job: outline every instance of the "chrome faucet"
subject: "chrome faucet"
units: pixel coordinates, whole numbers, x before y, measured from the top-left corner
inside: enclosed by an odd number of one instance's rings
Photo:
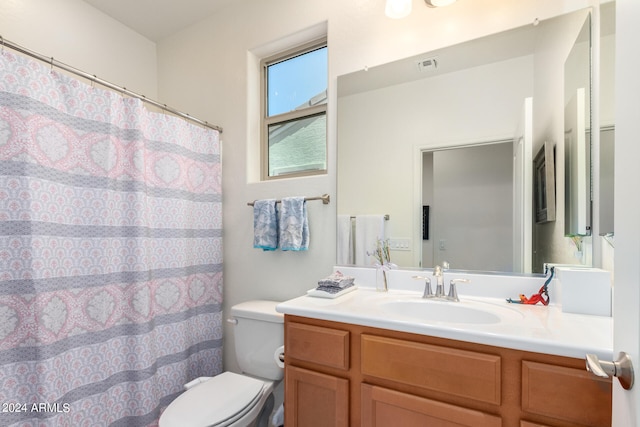
[[[431,289],[431,281],[428,277],[423,279],[425,279],[425,286],[422,298],[433,298],[434,296]]]
[[[413,279],[420,279],[425,280],[425,285],[423,293],[422,298],[433,298],[435,297],[431,289],[431,279],[427,277],[419,276],[412,276]]]
[[[444,280],[442,268],[438,265],[436,265],[433,270],[433,276],[436,277],[436,288],[435,297],[438,298],[442,298],[445,296],[444,289]]]
[[[456,283],[468,283],[471,281],[468,279],[452,279],[450,282],[449,292],[447,298],[448,300],[458,302],[460,301],[457,292]]]
[[[449,262],[443,262],[443,267],[436,265],[433,269],[433,275],[436,279],[436,287],[435,294],[432,293],[431,284],[431,280],[429,277],[417,276],[411,276],[415,279],[421,279],[425,280],[425,286],[422,298],[436,298],[448,301],[460,302],[459,296],[458,298],[456,283],[470,283],[470,279],[452,279],[450,282],[449,291],[448,295],[445,295],[444,282],[444,273],[449,267]]]

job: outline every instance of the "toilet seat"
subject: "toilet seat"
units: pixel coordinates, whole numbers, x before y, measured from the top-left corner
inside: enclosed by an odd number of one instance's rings
[[[176,398],[161,416],[160,423],[161,427],[194,427],[227,426],[238,420],[251,410],[262,398],[264,389],[268,387],[267,383],[254,378],[229,372],[225,372],[219,375],[201,383],[188,390]]]

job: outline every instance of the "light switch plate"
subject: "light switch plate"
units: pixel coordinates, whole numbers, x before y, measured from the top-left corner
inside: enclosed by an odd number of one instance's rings
[[[399,251],[407,251],[411,250],[411,239],[407,238],[390,238],[389,240],[389,244],[390,250]]]

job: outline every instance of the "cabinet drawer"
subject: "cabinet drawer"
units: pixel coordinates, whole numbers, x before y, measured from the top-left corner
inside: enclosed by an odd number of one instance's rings
[[[397,426],[407,427],[442,426],[460,427],[464,426],[473,427],[500,427],[503,423],[499,417],[481,412],[416,396],[380,387],[363,384],[361,391],[362,425],[374,427]]]
[[[288,427],[349,427],[349,380],[292,366],[287,366],[285,377],[285,416]]]
[[[288,322],[286,327],[285,342],[285,356],[304,361],[310,362],[329,367],[345,370],[349,370],[349,332],[347,331],[309,325],[293,322]]]
[[[501,358],[498,356],[409,341],[363,334],[361,338],[362,374],[426,389],[497,405],[501,404]]]
[[[550,417],[585,426],[611,426],[612,387],[610,379],[602,379],[594,376],[583,369],[578,369],[527,361],[522,361],[522,411]]]

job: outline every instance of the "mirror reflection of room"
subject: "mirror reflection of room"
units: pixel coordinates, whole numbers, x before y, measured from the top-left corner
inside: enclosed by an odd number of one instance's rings
[[[513,167],[512,156],[512,141],[424,152],[422,176],[423,205],[429,206],[429,238],[422,241],[422,266],[442,265],[445,261],[454,266],[460,266],[472,270],[513,271],[513,228],[511,211],[513,203],[512,184]]]
[[[338,215],[389,214],[391,219],[385,225],[385,238],[406,243],[407,248],[392,251],[394,262],[403,267],[431,267],[443,260],[450,261],[451,268],[480,270],[543,273],[545,263],[591,265],[591,244],[582,249],[590,256],[578,258],[575,240],[566,235],[564,227],[564,121],[563,78],[565,63],[584,25],[590,18],[590,11],[586,9],[476,40],[338,77],[338,166],[337,205]],[[477,200],[461,201],[456,207],[430,206],[429,241],[422,240],[422,221],[424,170],[422,160],[423,154],[453,147],[475,146],[498,141],[507,142],[511,149],[508,164],[512,171],[509,193],[513,194],[510,206],[505,206],[503,231],[492,230],[486,225],[471,227],[478,222]],[[533,216],[533,157],[546,142],[554,146],[557,157],[555,175],[557,220],[536,225]],[[465,244],[454,250],[455,238],[439,237],[443,229],[436,224],[439,209],[452,209],[459,218],[457,234],[465,236]],[[478,248],[493,250],[492,243],[502,242],[497,253],[511,253],[511,257],[499,255],[499,259],[480,261]],[[452,166],[454,177],[462,174],[464,167]],[[590,65],[588,59],[580,65],[589,73]]]
[[[615,144],[615,110],[614,105],[615,77],[615,36],[616,32],[615,11],[615,1],[600,5],[600,36],[598,40],[600,46],[598,50],[599,56],[598,78],[593,80],[599,82],[599,99],[598,124],[600,129],[598,146],[594,146],[594,154],[599,162],[594,170],[594,180],[597,180],[597,203],[593,209],[597,209],[598,219],[598,239],[595,241],[600,243],[600,253],[597,260],[601,260],[602,268],[613,272],[614,244],[614,166]]]
[[[591,129],[590,86],[591,78],[590,67],[584,67],[584,63],[589,63],[591,49],[590,36],[590,19],[587,18],[565,62],[564,71],[564,95],[565,103],[564,126],[564,138],[565,204],[565,235],[582,240],[591,235],[592,229],[592,220],[591,151]]]

